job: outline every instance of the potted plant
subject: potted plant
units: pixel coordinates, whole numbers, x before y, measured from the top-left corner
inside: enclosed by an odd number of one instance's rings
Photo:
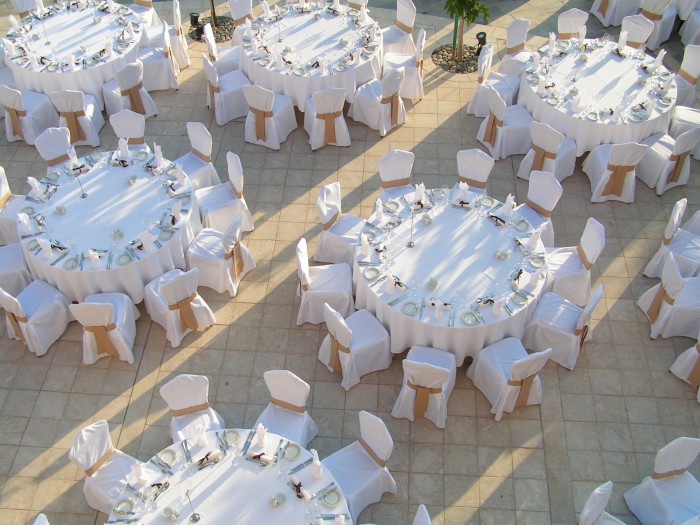
[[[458,62],[463,61],[463,41],[465,28],[464,24],[466,20],[467,29],[476,21],[479,15],[483,16],[484,22],[488,22],[489,13],[487,7],[478,0],[446,0],[444,6],[445,11],[455,20],[453,35],[453,58]]]

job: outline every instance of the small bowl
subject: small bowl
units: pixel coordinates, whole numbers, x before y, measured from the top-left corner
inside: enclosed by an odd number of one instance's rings
[[[270,505],[274,508],[279,507],[284,504],[286,500],[286,496],[282,493],[281,492],[276,494],[270,498]]]
[[[424,225],[428,226],[432,224],[432,219],[428,214],[424,214],[422,218],[422,221]]]
[[[137,179],[135,176],[132,176],[128,178],[127,181],[129,185],[133,185],[136,183]]]
[[[165,519],[174,522],[176,521],[179,515],[179,512],[171,507],[165,507],[161,512],[161,516]]]

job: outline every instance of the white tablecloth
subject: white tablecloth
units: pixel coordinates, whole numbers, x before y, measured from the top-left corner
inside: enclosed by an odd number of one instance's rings
[[[642,63],[631,58],[634,52],[630,47],[626,48],[627,59],[611,52],[611,42],[605,47],[596,47],[594,41],[588,40],[590,51],[584,52],[588,59],[585,63],[576,49],[568,49],[563,56],[555,57],[552,62],[546,80],[547,84],[554,83],[554,87],[547,90],[547,94],[537,93],[538,81],[536,74],[526,73],[521,80],[518,103],[526,107],[535,120],[550,125],[577,143],[577,157],[601,144],[638,142],[655,133],[665,132],[668,128],[676,98],[676,88],[674,80],[667,95],[671,101],[662,107],[658,101],[658,97],[650,91],[672,74],[663,66],[660,70],[664,76],[650,74],[641,67]],[[614,123],[609,111],[621,105],[627,109],[645,100],[649,100],[648,110],[641,111],[641,120]],[[575,111],[572,105],[573,94],[569,91],[575,84],[582,102],[586,102],[586,106]],[[653,63],[653,58],[646,56],[644,64]],[[545,48],[539,54],[546,56],[547,52]],[[558,95],[552,98],[553,90]],[[621,114],[627,119],[626,111]],[[570,41],[565,41],[564,45],[568,46]]]
[[[21,90],[30,90],[48,94],[55,91],[68,89],[82,91],[95,97],[102,110],[104,106],[102,88],[104,83],[114,78],[114,73],[137,58],[139,33],[133,41],[124,42],[120,48],[115,41],[125,27],[118,22],[119,15],[126,20],[138,20],[132,11],[122,5],[119,14],[96,12],[91,8],[75,11],[62,10],[43,19],[43,23],[33,18],[28,19],[33,25],[25,42],[38,61],[42,56],[60,63],[69,57],[80,64],[75,72],[62,67],[57,71],[51,71],[42,64],[35,70],[30,64],[19,65],[23,60],[12,60],[6,58],[7,65],[13,72],[17,88]],[[105,47],[108,40],[113,49],[112,55],[83,68],[82,58],[88,62]],[[80,46],[86,47],[87,54],[83,55]],[[93,20],[94,15],[101,21],[95,25]],[[32,35],[38,35],[38,40],[32,39]],[[46,44],[47,35],[50,43]]]
[[[294,491],[287,484],[288,476],[281,480],[278,476],[278,465],[272,464],[264,467],[242,458],[239,451],[248,436],[248,430],[235,429],[238,436],[237,451],[231,446],[218,464],[198,470],[194,465],[182,470],[184,455],[181,441],[168,448],[178,457],[171,476],[163,473],[150,462],[144,465],[149,483],[169,481],[170,487],[156,499],[157,508],[148,512],[137,511],[138,523],[161,525],[169,522],[160,516],[163,509],[169,506],[180,513],[175,523],[182,524],[188,523],[192,510],[183,493],[189,489],[189,496],[196,511],[201,517],[200,524],[217,525],[308,524],[314,520],[304,518],[310,503],[296,497]],[[333,482],[338,486],[331,473],[325,469],[320,479],[313,478],[311,464],[295,474],[304,489],[310,492],[316,492]],[[196,442],[188,441],[189,447],[194,463],[208,452],[220,452],[219,441],[215,432],[206,432],[208,446],[200,447]],[[324,514],[350,514],[346,502],[338,488],[341,500],[335,507],[330,508],[320,501],[312,516]],[[257,453],[263,450],[270,456],[274,454],[280,442],[280,436],[267,433],[264,448],[260,449],[254,437],[250,450]],[[312,454],[300,446],[300,456],[293,460],[281,457],[280,464],[285,472],[309,459]],[[274,508],[269,501],[277,494],[283,494],[287,501]],[[136,501],[133,495],[126,489],[122,498]],[[113,512],[109,519],[124,518]],[[352,524],[352,519],[346,519],[346,524]]]
[[[358,249],[353,272],[356,285],[356,308],[367,308],[376,315],[391,334],[391,351],[398,354],[413,345],[431,346],[452,352],[457,356],[457,362],[460,366],[467,356],[474,356],[485,346],[509,336],[520,337],[527,319],[544,284],[544,277],[534,285],[529,284],[530,274],[534,269],[523,255],[515,247],[512,237],[527,234],[530,230],[519,232],[507,225],[499,227],[488,217],[480,217],[476,210],[469,211],[439,204],[429,212],[433,224],[425,225],[421,218],[426,212],[417,213],[414,218],[414,248],[406,248],[410,233],[410,217],[404,205],[400,202],[402,223],[380,245],[386,245],[389,253],[388,260],[394,259],[388,271],[409,287],[412,295],[392,307],[389,302],[402,296],[402,292],[395,290],[393,295],[387,294],[385,280],[370,286],[365,272],[368,267],[384,273],[384,268],[359,266],[358,261],[366,261]],[[504,308],[501,314],[494,316],[492,305],[477,307],[476,300],[493,294],[494,298],[513,294],[511,273],[522,265],[525,270],[519,284],[532,295],[525,304],[518,305],[511,300],[507,303],[512,315]],[[454,326],[449,326],[450,310],[443,311],[440,321],[434,318],[435,309],[426,304],[423,314],[408,315],[402,310],[409,301],[420,307],[423,298],[428,303],[433,297],[454,306]],[[462,318],[475,307],[484,322],[467,326]],[[496,251],[512,251],[505,260],[495,258]],[[438,279],[437,287],[433,291],[428,287],[430,278]],[[533,254],[544,253],[543,244],[539,241]],[[371,260],[376,261],[378,256],[370,246]],[[470,193],[470,203],[477,196]]]
[[[46,230],[41,237],[57,241],[71,250],[68,256],[51,265],[62,254],[55,249],[51,259],[45,258],[42,251],[36,252],[36,236],[22,238],[23,251],[32,275],[55,286],[71,300],[82,301],[87,295],[103,292],[122,292],[128,294],[136,304],[143,300],[144,285],[172,268],[186,268],[185,254],[188,246],[201,228],[197,205],[187,179],[183,187],[175,186],[177,194],[191,194],[172,199],[163,188],[159,179],[143,169],[144,161],[136,162],[127,168],[108,165],[106,155],[91,171],[80,178],[88,197],[82,200],[79,181],[61,171],[56,181],[59,187],[55,194],[43,204],[25,201],[27,214],[40,213],[45,219]],[[180,200],[183,210],[188,210],[174,229],[164,230],[157,224],[173,206],[175,199]],[[149,227],[159,239],[160,248],[154,245],[147,251],[135,249],[128,251],[129,243],[135,240]],[[93,269],[88,253],[89,249],[104,250],[99,269]],[[82,268],[67,269],[81,260],[81,253],[84,257]],[[119,240],[115,240],[114,233],[117,228],[124,236]],[[65,207],[65,215],[56,214],[55,209]],[[131,176],[138,178],[132,186],[127,182]],[[36,221],[31,219],[32,230],[36,231]],[[111,269],[106,268],[111,253]],[[18,226],[20,235],[24,234],[22,227]]]
[[[289,96],[300,111],[304,111],[306,99],[315,91],[331,87],[341,87],[346,90],[348,102],[353,102],[356,87],[381,75],[381,35],[376,31],[377,27],[370,18],[361,29],[356,27],[351,16],[336,15],[326,10],[318,11],[319,20],[315,19],[316,11],[299,13],[290,7],[280,21],[269,24],[259,19],[254,19],[253,37],[258,39],[259,55],[255,56],[250,42],[244,40],[244,52],[241,57],[241,69],[249,78],[252,83]],[[284,58],[293,63],[280,69],[276,67],[274,57],[275,53],[281,53]],[[311,66],[314,62],[325,57],[328,66],[325,71]],[[345,60],[351,54],[360,54],[359,64],[349,65]],[[261,62],[257,60],[264,55],[263,45],[273,54]],[[364,47],[362,39],[363,35],[369,35],[369,47]],[[339,43],[341,39],[347,41],[346,46]],[[271,63],[263,65],[267,59]],[[281,36],[283,42],[277,42]]]

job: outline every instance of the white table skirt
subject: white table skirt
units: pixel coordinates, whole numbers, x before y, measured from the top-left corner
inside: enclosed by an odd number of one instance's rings
[[[316,21],[312,12],[301,13],[291,10],[278,22],[268,25],[256,19],[265,32],[260,40],[259,49],[264,45],[273,53],[281,53],[297,66],[306,66],[324,56],[328,59],[330,69],[349,53],[360,53],[360,64],[350,65],[343,71],[335,71],[331,74],[322,74],[319,68],[307,67],[307,73],[303,76],[297,76],[292,71],[292,67],[287,65],[280,70],[275,66],[273,58],[270,65],[264,66],[254,60],[252,49],[248,41],[244,42],[244,51],[241,56],[241,69],[248,77],[252,83],[282,94],[289,96],[300,111],[304,111],[306,100],[314,92],[324,88],[339,87],[346,89],[346,101],[353,102],[356,87],[373,79],[381,77],[381,37],[373,37],[373,49],[362,56],[363,46],[357,42],[357,30],[349,17],[335,15],[326,11]],[[345,48],[338,43],[341,38],[349,43]],[[279,34],[282,38],[282,43],[278,42],[278,27],[281,23]],[[370,19],[367,23],[369,28],[373,23]],[[253,35],[259,30],[253,27]],[[284,51],[287,47],[292,51]],[[374,35],[373,27],[370,32]]]
[[[171,269],[186,267],[185,255],[188,246],[202,227],[196,202],[192,193],[189,202],[182,201],[183,209],[189,210],[176,226],[171,239],[159,238],[160,248],[154,245],[147,251],[133,249],[138,258],[127,262],[128,257],[123,257],[130,242],[148,227],[157,234],[162,231],[155,225],[176,202],[159,189],[159,179],[142,170],[143,162],[137,162],[128,168],[106,166],[104,158],[87,174],[80,177],[88,198],[81,199],[78,181],[63,173],[56,181],[61,187],[43,206],[26,200],[26,205],[44,216],[47,230],[42,236],[56,240],[71,250],[67,257],[51,266],[61,253],[55,251],[52,259],[45,258],[40,250],[35,256],[35,236],[22,239],[24,254],[31,272],[35,279],[43,280],[56,287],[71,300],[82,301],[87,295],[104,292],[123,292],[130,296],[135,303],[142,302],[144,286],[153,279]],[[93,269],[88,253],[88,249],[101,249],[113,253],[111,269],[106,268],[109,252],[101,260],[100,269]],[[80,254],[84,254],[83,268],[66,269],[69,259],[76,257],[80,260]],[[123,238],[115,243],[112,232],[118,228],[123,234]],[[65,215],[59,216],[53,210],[61,205],[67,209]],[[187,180],[185,186],[177,189],[177,193],[192,192]],[[139,177],[135,185],[128,185],[127,180],[131,176]],[[23,234],[22,228],[18,225],[19,233]],[[36,229],[34,220],[31,226]]]
[[[163,509],[169,506],[180,513],[176,523],[188,523],[192,510],[184,495],[187,489],[196,512],[202,517],[200,523],[215,525],[303,524],[313,521],[305,518],[309,503],[296,497],[291,487],[286,484],[288,477],[281,481],[278,476],[278,466],[273,464],[264,467],[240,457],[240,452],[231,446],[218,464],[199,470],[193,466],[181,470],[184,457],[181,441],[167,448],[177,455],[177,463],[173,468],[173,476],[164,474],[150,462],[143,464],[149,484],[168,480],[171,486],[156,499],[157,509],[147,512],[137,511],[138,523],[160,525],[168,522],[161,515]],[[313,479],[311,464],[295,474],[305,490],[315,492],[334,482],[342,499],[333,509],[320,502],[314,517],[322,514],[349,514],[349,510],[336,481],[328,470],[324,469],[321,479]],[[208,452],[219,452],[219,442],[215,432],[206,432],[208,446],[202,447],[190,440],[188,444],[194,463]],[[279,460],[285,472],[311,457],[311,453],[300,446],[300,456],[292,461],[283,457]],[[264,450],[269,457],[274,454],[280,442],[280,436],[267,433]],[[270,502],[272,497],[280,492],[287,500],[281,505],[273,507]],[[248,435],[248,430],[236,429],[239,450]],[[257,454],[261,450],[254,437],[250,450]],[[133,500],[137,499],[126,489],[122,498]],[[109,518],[114,519],[124,517],[113,512]],[[352,519],[346,519],[346,523],[352,525]],[[239,460],[234,464],[234,457]]]
[[[672,103],[664,107],[660,106],[656,97],[647,90],[662,80],[651,81],[652,76],[644,71],[629,58],[624,59],[606,48],[596,48],[586,54],[589,58],[585,63],[578,59],[578,51],[570,51],[564,56],[554,60],[547,81],[555,84],[554,90],[565,89],[565,104],[552,105],[537,92],[538,84],[531,75],[525,74],[521,79],[518,103],[526,107],[536,121],[548,124],[576,142],[578,157],[601,144],[615,144],[629,142],[639,142],[655,133],[666,131],[670,123],[677,92],[674,80],[668,93]],[[639,122],[632,121],[613,123],[609,111],[621,105],[627,107],[642,101],[647,97],[652,101],[648,117]],[[571,101],[574,96],[568,91],[575,84],[582,102],[589,100],[589,110],[573,110]],[[588,120],[590,112],[599,112],[601,120]],[[643,87],[638,84],[639,80],[648,81]],[[628,54],[632,53],[632,48],[626,48]],[[664,74],[671,74],[664,67]],[[651,62],[651,56],[645,60]]]
[[[544,284],[544,277],[534,285],[527,284],[532,268],[517,250],[509,236],[522,234],[506,226],[498,227],[490,219],[479,217],[476,210],[468,211],[439,204],[429,212],[433,224],[425,225],[421,220],[424,212],[416,214],[414,224],[414,248],[406,248],[410,232],[410,217],[404,208],[400,215],[404,220],[382,244],[386,244],[393,264],[388,271],[410,287],[412,296],[391,307],[388,303],[404,294],[396,289],[392,296],[386,292],[385,280],[371,287],[364,273],[368,267],[358,265],[358,261],[377,260],[374,248],[370,246],[370,258],[362,257],[358,248],[353,272],[356,288],[356,307],[371,310],[391,334],[391,352],[399,353],[414,345],[430,346],[453,352],[457,357],[458,367],[467,356],[474,356],[485,346],[509,336],[520,337]],[[532,295],[524,305],[517,305],[512,301],[508,302],[512,316],[504,308],[500,315],[494,315],[491,306],[476,307],[476,299],[493,294],[497,297],[513,292],[508,275],[523,262],[527,271],[523,272],[522,287]],[[448,327],[450,312],[444,310],[440,321],[434,318],[434,308],[426,306],[421,320],[417,314],[411,316],[403,312],[404,305],[410,300],[420,307],[422,298],[436,298],[455,307],[454,326]],[[475,307],[485,322],[466,326],[462,318]],[[513,250],[505,260],[496,260],[493,254],[497,251]],[[429,278],[437,278],[438,284],[434,291],[428,288]],[[534,253],[544,253],[543,245],[539,240]],[[470,202],[477,197],[470,193]],[[383,273],[385,268],[377,268]]]
[[[39,40],[29,40],[30,51],[35,54],[37,61],[42,56],[61,62],[68,57],[77,60],[83,56],[80,47],[84,46],[89,57],[105,48],[107,40],[114,47],[115,38],[119,36],[125,27],[117,23],[117,15],[97,12],[101,22],[97,24],[93,23],[94,10],[89,8],[81,11],[62,11],[44,19],[42,24],[36,20],[32,21],[32,30],[28,33],[39,35]],[[101,89],[104,83],[114,78],[115,72],[137,59],[140,35],[136,34],[136,39],[123,49],[113,51],[112,55],[93,65],[73,71],[62,71],[50,72],[40,65],[38,69],[20,65],[14,60],[6,59],[7,65],[12,71],[18,89],[35,91],[47,94],[61,90],[78,90],[95,97],[101,109],[105,108]],[[129,8],[121,7],[127,13],[123,15],[126,20],[138,19]],[[47,46],[44,28],[51,44]]]

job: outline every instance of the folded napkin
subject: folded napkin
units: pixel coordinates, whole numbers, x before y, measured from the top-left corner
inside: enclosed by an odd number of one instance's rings
[[[509,298],[507,295],[506,297],[502,297],[494,301],[494,303],[492,307],[492,311],[494,315],[500,315]]]
[[[251,49],[254,56],[256,56],[259,54],[259,50],[257,41],[254,39],[253,38],[251,45]]]
[[[15,56],[16,52],[16,49],[14,43],[6,39],[2,39],[3,43],[4,52],[6,57],[11,57]]]
[[[27,56],[31,65],[34,68],[38,68],[39,64],[34,53],[27,51]]]
[[[504,204],[500,210],[499,209],[499,213],[505,217],[510,217],[515,206],[516,205],[515,200],[512,194],[509,194]]]
[[[44,5],[43,4],[43,0],[39,0],[36,4],[36,11],[39,17],[43,18],[47,11]]]
[[[280,69],[284,68],[285,64],[284,60],[281,54],[279,53],[275,53],[275,64],[278,69]]]
[[[459,183],[459,198],[460,202],[467,202],[468,199],[469,185],[467,182],[461,181]]]
[[[654,70],[658,70],[662,65],[663,64],[663,60],[666,54],[666,50],[661,49],[654,62]]]
[[[387,278],[386,281],[385,290],[388,295],[393,295],[396,287],[396,282],[395,280],[391,278]]]
[[[137,485],[143,486],[147,484],[148,480],[146,476],[143,463],[140,462],[135,464],[132,468],[132,472],[135,476]]]
[[[363,3],[360,10],[359,16],[358,18],[361,25],[363,25],[367,23],[368,19],[367,12],[366,3]]]
[[[44,256],[44,257],[48,259],[53,257],[52,246],[51,248],[51,243],[49,240],[42,238],[38,238],[37,240],[42,252]]]
[[[155,239],[155,237],[150,231],[146,231],[139,234],[138,238],[142,246],[142,251],[148,251],[152,249],[152,244]]]
[[[263,447],[265,444],[266,432],[266,428],[261,424],[263,423],[259,423],[255,431],[255,436],[258,446]]]
[[[130,21],[127,25],[127,29],[128,39],[130,40],[134,40],[135,38],[135,32],[133,26],[131,22]]]
[[[107,0],[107,4],[108,8],[110,11],[114,8],[114,4],[113,0]]]
[[[377,225],[381,225],[383,221],[383,206],[382,202],[378,197],[375,203],[375,216],[377,224]]]
[[[361,254],[364,258],[365,257],[369,255],[369,243],[367,235],[363,233],[360,237],[361,245]]]
[[[178,185],[182,186],[185,182],[185,174],[182,168],[179,164],[176,164],[176,173],[177,181]]]
[[[667,94],[674,80],[674,76],[672,74],[664,83],[660,90],[660,93],[664,95]]]
[[[16,18],[11,14],[7,17],[7,18],[14,31],[14,32],[19,33],[20,29],[19,23],[18,22]]]
[[[611,115],[611,122],[613,123],[617,123],[620,121],[620,117],[622,109],[622,105],[619,105],[614,108],[613,107],[613,111]]]
[[[549,35],[549,52],[554,54],[556,42],[556,36],[554,32],[550,32]]]
[[[628,36],[628,32],[626,31],[621,31],[618,42],[617,47],[617,48],[619,52],[623,51],[626,45]]]
[[[157,167],[161,166],[163,162],[163,159],[162,150],[161,146],[154,142],[154,162],[156,166]]]
[[[416,185],[416,190],[414,196],[414,203],[421,203],[423,198],[425,194],[425,187],[424,183],[419,183],[421,184]]]
[[[71,163],[71,165],[77,165],[78,163],[78,158],[77,153],[75,149],[72,145],[68,152],[69,159]]]
[[[301,483],[296,476],[292,475],[289,479],[290,482],[295,491],[298,498],[306,500],[310,500],[313,495],[303,488],[302,487]]]
[[[43,196],[43,192],[39,183],[36,178],[30,176],[28,177],[27,178],[27,182],[31,188],[34,197],[42,198]]]
[[[539,240],[541,236],[542,230],[538,227],[528,238],[524,240],[522,244],[531,251],[535,249]]]
[[[546,93],[546,80],[544,76],[540,76],[539,79],[538,86],[537,90],[538,94],[542,94]]]
[[[105,50],[105,57],[111,57],[113,52],[113,44],[112,40],[108,38],[109,39],[106,39],[103,45]]]
[[[21,226],[23,234],[26,235],[31,233],[31,226],[28,214],[24,213],[17,213],[17,219]]]
[[[90,260],[93,269],[100,269],[101,266],[100,261],[99,254],[93,250],[88,250],[88,256]]]
[[[171,210],[171,214],[172,220],[171,222],[173,225],[179,222],[182,218],[181,204],[179,200],[178,201],[174,203]]]
[[[343,514],[337,514],[334,519],[334,525],[344,525],[346,521],[345,515]]]
[[[449,304],[448,306],[440,300],[434,298],[430,300],[429,305],[430,306],[435,308],[434,313],[434,317],[436,320],[440,320],[442,316],[443,310],[448,309]]]
[[[539,68],[540,56],[538,53],[532,53],[531,58],[533,66],[533,70],[535,71]]]
[[[78,65],[75,61],[71,55],[65,55],[67,56],[63,59],[63,63],[67,63],[70,70],[72,71],[76,71],[79,69]]]
[[[118,140],[117,159],[120,160],[128,160],[129,158],[128,142],[126,138],[121,138]]]
[[[583,25],[578,28],[578,33],[580,41],[580,46],[582,46],[586,37],[586,35],[587,29],[585,25]]]
[[[198,425],[197,430],[197,444],[201,447],[206,447],[208,443],[208,442],[204,427],[203,425]]]
[[[545,267],[543,266],[532,273],[530,274],[529,285],[534,286],[536,286],[541,278],[541,276],[545,269]]]
[[[312,476],[316,479],[320,479],[323,475],[323,467],[319,459],[318,452],[314,449],[309,449],[313,457],[312,466]]]
[[[267,455],[263,452],[255,452],[249,449],[246,454],[248,458],[249,457],[255,460],[265,464],[271,464],[274,460],[273,458]]]
[[[262,6],[263,10],[264,17],[267,19],[270,18],[270,8],[269,4],[267,0],[261,0],[260,5]]]

